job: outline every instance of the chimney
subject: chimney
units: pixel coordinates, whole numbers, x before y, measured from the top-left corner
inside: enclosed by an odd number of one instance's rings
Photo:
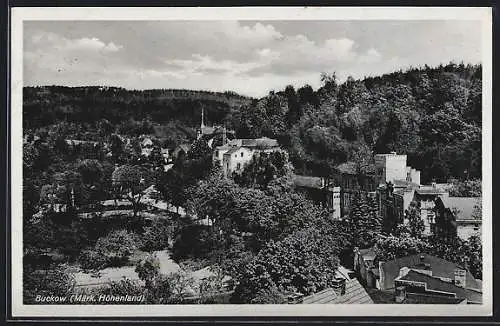
[[[410,269],[407,267],[404,267],[400,268],[398,277],[402,277],[406,275],[409,271]]]
[[[332,283],[332,287],[335,293],[339,296],[344,295],[346,291],[346,282],[345,278],[341,277],[335,277],[335,278]]]
[[[460,287],[464,288],[466,285],[466,271],[462,269],[455,269],[454,274],[454,284]]]
[[[395,302],[397,303],[401,303],[405,301],[406,297],[406,288],[403,286],[397,286],[395,290]]]
[[[223,130],[223,134],[222,145],[225,145],[227,142],[227,140],[226,127],[224,124]]]
[[[288,304],[299,304],[303,302],[303,295],[300,293],[292,293],[287,296],[287,300]]]

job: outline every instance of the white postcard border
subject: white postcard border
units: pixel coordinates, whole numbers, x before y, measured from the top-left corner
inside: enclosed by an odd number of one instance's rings
[[[29,8],[16,7],[11,9],[11,126],[10,130],[11,150],[11,212],[11,233],[12,275],[11,284],[12,292],[11,305],[13,317],[163,317],[188,316],[192,317],[211,316],[412,316],[492,316],[492,182],[491,178],[492,124],[492,9],[483,7],[466,8],[422,7],[262,7],[208,8],[63,8],[59,7]],[[22,101],[23,79],[23,21],[28,20],[446,20],[478,20],[482,25],[483,108],[482,151],[483,177],[483,305],[407,305],[387,304],[365,305],[125,305],[24,305],[22,301],[22,229]]]

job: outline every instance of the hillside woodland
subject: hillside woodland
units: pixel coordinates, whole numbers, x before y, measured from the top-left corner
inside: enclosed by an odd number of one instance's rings
[[[250,98],[230,92],[221,93],[189,90],[131,90],[109,87],[79,87],[45,86],[24,88],[23,127],[24,136],[23,153],[24,301],[32,304],[35,294],[46,293],[67,294],[75,291],[68,265],[75,269],[98,271],[104,268],[133,264],[129,258],[137,253],[170,250],[173,260],[211,267],[219,275],[231,275],[231,303],[282,303],[288,293],[310,294],[331,286],[338,264],[347,265],[354,248],[375,246],[382,259],[398,257],[423,250],[467,266],[476,278],[482,278],[481,242],[476,236],[467,241],[422,236],[418,223],[411,224],[409,229],[383,230],[377,211],[377,203],[362,193],[355,197],[351,213],[342,220],[332,220],[325,208],[315,204],[296,189],[291,180],[293,173],[329,177],[340,163],[353,161],[361,174],[368,171],[376,153],[395,152],[408,155],[408,164],[422,172],[422,183],[449,182],[454,196],[481,197],[481,138],[482,104],[481,65],[450,64],[445,66],[413,68],[380,76],[340,82],[333,73],[321,75],[322,86],[316,90],[308,85],[295,89],[291,86],[271,92],[262,98]],[[277,139],[287,154],[276,153],[262,156],[247,166],[239,178],[224,178],[220,170],[212,164],[211,151],[205,138],[195,140],[203,108],[206,125],[224,125],[239,138],[269,137]],[[187,282],[184,274],[160,276],[157,262],[149,258],[138,263],[137,270],[146,287],[127,280],[96,290],[105,293],[146,293],[148,303],[158,303],[161,297],[171,303],[186,302],[179,287]],[[173,149],[184,143],[192,144],[187,153],[176,158],[171,168],[165,172],[161,148]],[[224,292],[220,280],[200,287],[197,303],[217,303],[210,295]],[[167,207],[146,206],[144,193],[154,184],[159,194],[149,202],[165,203]],[[154,141],[150,157],[141,156],[141,142],[146,135]],[[76,145],[68,140],[85,141]]]

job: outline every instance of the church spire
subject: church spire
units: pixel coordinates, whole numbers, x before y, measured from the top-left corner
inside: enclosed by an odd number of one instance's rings
[[[204,128],[205,127],[204,122],[204,110],[202,107],[201,116],[201,128]]]

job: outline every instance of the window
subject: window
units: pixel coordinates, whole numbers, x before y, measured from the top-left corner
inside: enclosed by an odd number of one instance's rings
[[[241,157],[243,157],[244,153],[242,151],[241,153]]]
[[[239,171],[241,167],[241,163],[237,163],[237,168]]]
[[[427,215],[428,223],[430,224],[434,224],[435,222],[435,214],[431,211],[427,211]]]

